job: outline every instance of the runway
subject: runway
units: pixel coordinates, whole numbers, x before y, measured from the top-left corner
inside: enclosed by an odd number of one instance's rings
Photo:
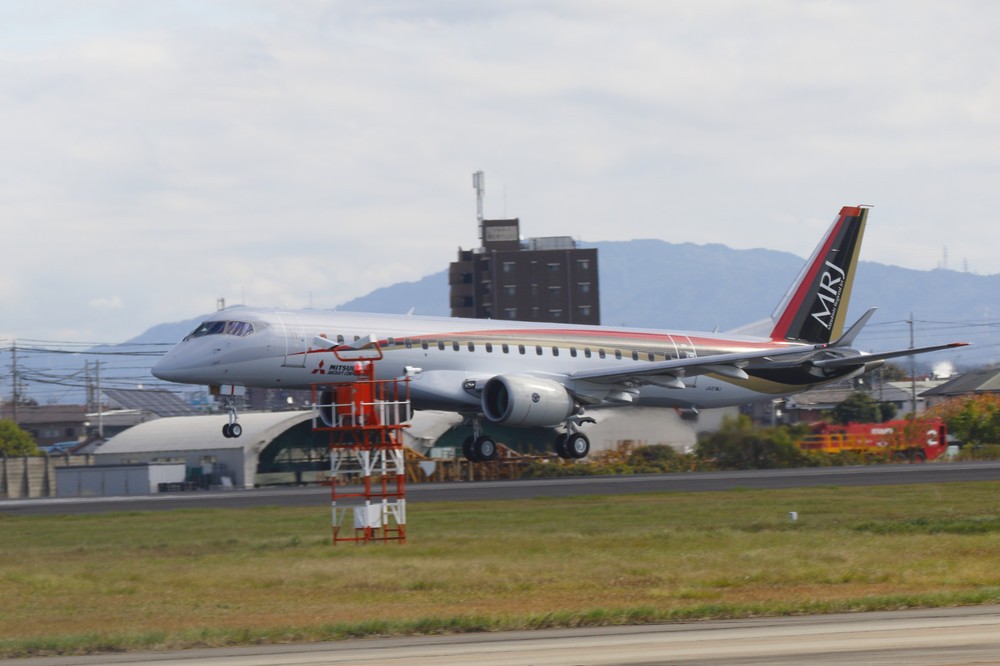
[[[189,650],[180,652],[25,659],[11,662],[24,666],[62,666],[180,664],[187,666],[235,666],[347,664],[354,666],[490,666],[537,665],[556,666],[665,665],[688,666],[715,664],[749,665],[800,664],[820,665],[865,664],[907,664],[911,666],[950,666],[1000,664],[1000,607],[996,606],[704,622],[647,626],[551,630],[392,639],[362,639],[320,644]]]
[[[583,477],[482,482],[416,483],[407,485],[407,502],[467,501],[639,493],[723,491],[737,488],[752,489],[798,488],[824,486],[868,486],[1000,480],[1000,461],[963,463],[902,464],[719,472],[700,472],[646,475]],[[166,510],[186,508],[250,508],[264,506],[326,506],[329,490],[321,486],[300,488],[270,488],[205,492],[167,493],[143,496],[78,498],[43,498],[0,501],[0,513],[11,515],[77,514],[122,511]]]

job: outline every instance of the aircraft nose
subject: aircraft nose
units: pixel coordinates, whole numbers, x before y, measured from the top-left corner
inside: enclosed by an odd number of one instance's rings
[[[151,374],[157,378],[166,381],[176,381],[176,364],[172,358],[169,352],[156,361],[151,369]]]

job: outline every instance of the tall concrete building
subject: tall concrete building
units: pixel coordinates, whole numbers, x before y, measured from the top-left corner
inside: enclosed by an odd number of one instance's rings
[[[458,260],[450,264],[449,277],[451,315],[457,317],[481,318],[581,324],[600,324],[600,314],[597,250],[593,248],[578,248],[571,237],[548,237],[520,240],[519,219],[480,220],[481,247],[471,250],[459,249]]]

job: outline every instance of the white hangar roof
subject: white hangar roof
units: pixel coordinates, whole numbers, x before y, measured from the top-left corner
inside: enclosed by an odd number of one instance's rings
[[[238,420],[244,432],[240,438],[225,438],[222,433],[222,426],[228,422],[228,416],[224,414],[219,415],[163,418],[140,424],[126,430],[110,439],[97,449],[97,455],[116,454],[231,449],[243,449],[246,454],[256,455],[269,443],[285,431],[312,418],[312,411],[294,411],[266,413],[245,413],[240,415]]]

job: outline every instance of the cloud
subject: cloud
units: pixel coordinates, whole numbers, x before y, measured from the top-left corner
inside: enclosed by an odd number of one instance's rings
[[[590,241],[654,237],[677,242],[720,242],[735,247],[769,247],[805,255],[841,204],[875,203],[863,258],[923,269],[935,267],[945,244],[955,264],[995,273],[1000,232],[995,222],[1000,78],[992,66],[1000,48],[990,33],[1000,9],[989,3],[908,4],[807,2],[715,3],[442,2],[140,3],[113,0],[99,5],[7,3],[0,13],[0,216],[13,228],[0,269],[7,327],[39,338],[68,325],[50,321],[55,310],[101,339],[128,337],[164,320],[180,320],[211,309],[217,299],[332,306],[399,280],[414,280],[447,267],[457,248],[477,245],[471,171],[487,171],[486,216],[520,216],[526,236],[569,235]],[[101,259],[69,283],[49,277],[52,265],[76,265],[83,257]],[[92,315],[114,305],[114,323]]]

